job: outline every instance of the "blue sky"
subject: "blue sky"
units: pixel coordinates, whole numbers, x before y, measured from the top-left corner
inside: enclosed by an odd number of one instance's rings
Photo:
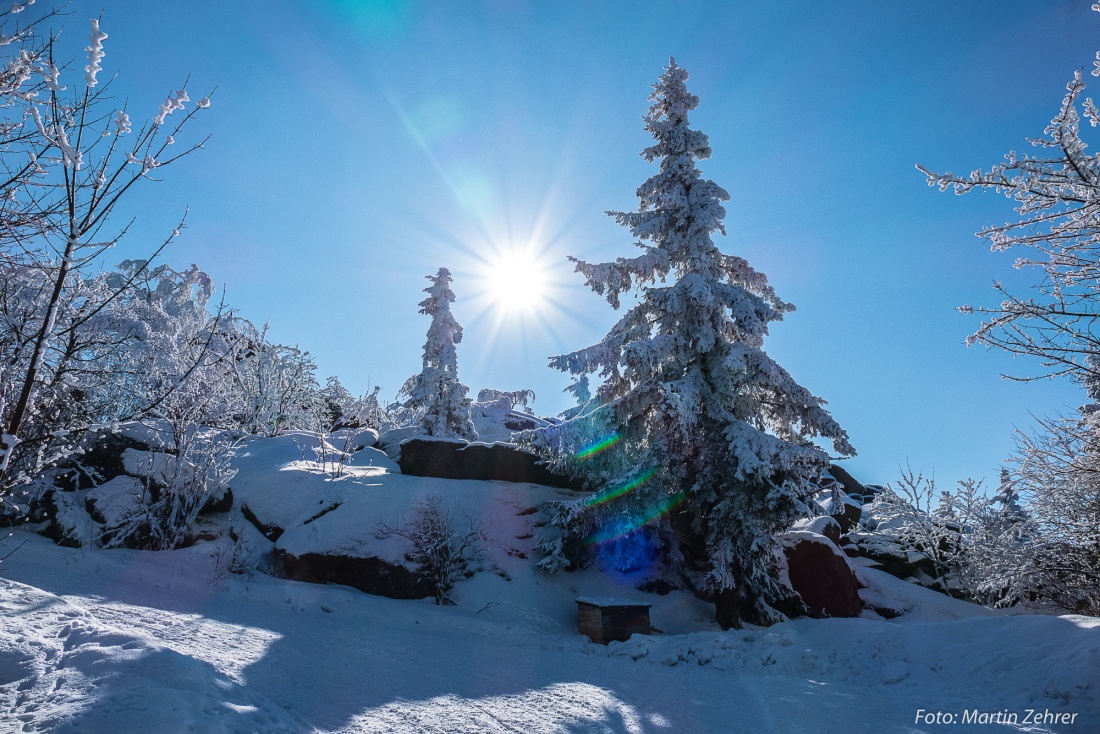
[[[962,344],[977,322],[952,311],[958,304],[993,304],[995,278],[1024,290],[1035,274],[1011,271],[1014,254],[993,254],[972,232],[1012,218],[1010,203],[994,195],[959,197],[930,190],[913,164],[959,171],[988,166],[1044,129],[1075,69],[1089,68],[1100,43],[1100,14],[1089,12],[1090,0],[890,3],[880,2],[383,2],[356,0],[162,3],[76,0],[61,42],[81,64],[88,18],[103,12],[107,73],[118,72],[114,93],[127,98],[135,121],[188,75],[193,98],[217,85],[212,107],[194,126],[213,135],[205,151],[166,171],[163,182],[144,187],[120,212],[139,217],[128,243],[112,254],[117,261],[150,250],[189,204],[189,227],[166,259],[179,266],[195,262],[228,287],[228,301],[256,323],[270,320],[272,338],[310,350],[325,376],[336,373],[355,392],[378,384],[389,397],[418,368],[428,318],[416,313],[426,275],[445,265],[455,274],[456,316],[466,329],[459,373],[472,390],[534,388],[537,411],[550,415],[568,406],[566,377],[545,368],[547,356],[593,344],[617,317],[570,272],[566,254],[596,261],[633,253],[632,239],[602,212],[635,207],[634,191],[654,170],[638,156],[649,141],[641,126],[650,87],[671,55],[692,74],[689,86],[702,99],[692,124],[710,135],[714,156],[699,167],[731,193],[722,250],[745,256],[798,310],[773,327],[766,347],[801,383],[824,398],[860,453],[846,464],[864,482],[891,482],[906,461],[946,484],[968,475],[993,478],[1012,449],[1012,429],[1080,404],[1082,393],[1071,384],[1004,382],[999,373],[1033,374],[1038,365]],[[538,249],[549,298],[542,308],[504,318],[488,293],[485,271],[513,249]]]

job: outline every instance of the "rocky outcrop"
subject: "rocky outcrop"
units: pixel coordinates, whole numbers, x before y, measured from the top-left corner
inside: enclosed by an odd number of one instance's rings
[[[317,583],[334,583],[350,586],[365,592],[397,599],[417,599],[431,596],[432,592],[417,572],[405,566],[374,557],[359,557],[329,553],[307,553],[297,556],[279,548],[278,555],[289,579]]]
[[[863,537],[856,546],[858,555],[873,562],[871,567],[881,570],[903,580],[911,579],[928,588],[943,591],[942,584],[936,581],[938,575],[934,564],[925,554],[905,549],[899,544],[887,538]]]
[[[807,531],[821,535],[827,538],[839,548],[843,547],[841,528],[839,524],[834,518],[827,516],[819,517],[797,521],[791,529],[796,530]]]
[[[580,489],[580,483],[552,472],[538,463],[537,457],[508,444],[497,443],[484,444],[416,437],[401,442],[399,463],[403,474],[451,479],[494,480],[529,483],[561,488]]]
[[[869,490],[861,483],[857,480],[844,468],[836,464],[830,464],[828,468],[828,474],[840,484],[846,494],[862,503],[873,497],[873,491]]]
[[[799,594],[811,617],[856,617],[864,607],[859,595],[860,584],[846,556],[827,537],[806,531],[793,531],[780,538],[787,561],[789,577],[793,589]]]
[[[226,485],[219,495],[211,495],[199,512],[199,516],[204,515],[229,512],[232,507],[233,503],[233,494],[231,489]]]

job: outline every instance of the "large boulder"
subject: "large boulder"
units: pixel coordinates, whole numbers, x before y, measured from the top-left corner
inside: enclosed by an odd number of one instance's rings
[[[85,490],[66,492],[50,488],[37,503],[35,516],[45,518],[37,532],[64,547],[78,548],[92,544],[101,527],[90,516],[85,505]]]
[[[138,479],[131,476],[120,475],[88,491],[85,496],[85,506],[93,520],[108,527],[117,526],[128,516],[137,511],[143,503],[147,490],[144,484]]]
[[[795,530],[785,534],[780,540],[787,561],[789,578],[792,588],[799,594],[811,617],[856,617],[864,607],[859,595],[860,584],[848,559],[830,540],[819,534],[806,531]]]
[[[580,482],[554,473],[538,463],[538,458],[509,444],[498,443],[486,444],[414,436],[401,442],[399,463],[402,473],[408,475],[452,479],[497,480],[537,484],[568,489],[581,489]]]
[[[368,593],[398,599],[417,599],[431,596],[432,592],[417,571],[405,565],[370,556],[358,556],[331,552],[295,554],[277,548],[278,555],[289,579],[317,583],[334,583],[350,586]]]

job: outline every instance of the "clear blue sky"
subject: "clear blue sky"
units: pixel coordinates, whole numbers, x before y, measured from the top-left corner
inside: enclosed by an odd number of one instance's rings
[[[61,41],[81,66],[88,18],[103,10],[107,73],[118,72],[115,93],[130,100],[131,117],[155,107],[189,73],[193,98],[217,84],[212,107],[195,125],[214,135],[206,149],[133,197],[125,210],[138,216],[137,226],[114,260],[146,252],[190,204],[189,227],[167,258],[176,265],[198,264],[227,286],[230,302],[258,324],[270,319],[272,338],[309,349],[324,376],[335,373],[355,392],[378,383],[389,397],[419,366],[427,318],[415,313],[425,275],[445,265],[455,273],[456,315],[467,331],[460,349],[460,375],[471,388],[536,389],[536,410],[549,415],[567,407],[566,377],[545,368],[547,356],[589,345],[605,333],[617,315],[569,272],[566,254],[597,261],[633,253],[631,238],[602,212],[635,207],[634,190],[654,170],[637,155],[650,142],[641,126],[650,87],[671,55],[692,74],[689,86],[702,100],[691,122],[710,136],[715,156],[700,167],[731,194],[722,249],[747,257],[798,310],[774,326],[766,347],[803,384],[826,400],[860,453],[847,466],[864,482],[891,482],[906,461],[946,484],[968,475],[993,478],[1012,449],[1012,428],[1081,403],[1080,391],[1066,383],[1017,384],[999,379],[1000,372],[1032,373],[1038,365],[962,344],[977,322],[952,311],[958,304],[992,304],[994,278],[1023,287],[1035,276],[1011,271],[1012,254],[993,255],[973,231],[1012,218],[1009,202],[993,195],[959,198],[929,189],[913,164],[959,171],[988,166],[1044,129],[1075,69],[1090,66],[1100,42],[1100,14],[1088,11],[1092,0],[880,2],[410,2],[369,0],[162,2],[76,0]],[[549,308],[501,321],[479,271],[501,253],[530,243],[542,251],[554,284]]]

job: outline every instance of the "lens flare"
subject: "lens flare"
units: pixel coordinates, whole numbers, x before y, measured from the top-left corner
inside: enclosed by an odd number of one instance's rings
[[[679,492],[637,518],[632,518],[631,521],[589,536],[584,542],[589,545],[597,545],[617,541],[641,529],[654,523],[677,508],[686,497],[686,492]]]
[[[583,460],[591,457],[613,446],[621,440],[621,435],[617,432],[600,439],[590,444],[577,453],[577,459]]]
[[[585,505],[591,507],[611,501],[626,494],[650,479],[656,473],[655,470],[648,470],[631,481],[619,488],[606,493],[595,495],[585,500]]]

